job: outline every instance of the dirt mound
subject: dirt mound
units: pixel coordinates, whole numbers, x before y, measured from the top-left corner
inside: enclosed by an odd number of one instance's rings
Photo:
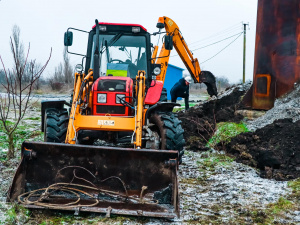
[[[294,179],[300,176],[300,138],[298,137],[300,132],[300,121],[293,122],[291,118],[273,121],[273,123],[255,131],[241,134],[232,139],[231,142],[224,146],[219,145],[218,147],[235,156],[237,161],[260,169],[262,177],[269,178],[274,178],[277,180],[285,180]]]
[[[255,131],[256,129],[261,128],[269,124],[274,123],[272,122],[279,119],[292,118],[294,122],[298,120],[300,120],[300,86],[299,82],[296,86],[295,84],[295,89],[288,93],[277,99],[276,100],[274,104],[274,107],[268,111],[267,111],[265,115],[253,121],[249,121],[248,127],[251,131]]]
[[[244,118],[240,115],[235,115],[235,111],[238,107],[240,102],[241,96],[243,96],[250,87],[252,85],[249,83],[242,85],[237,85],[230,88],[216,98],[213,98],[209,101],[205,101],[187,111],[178,113],[178,117],[182,122],[183,129],[185,130],[185,136],[186,144],[189,149],[196,150],[206,150],[208,149],[204,146],[214,133],[216,123],[225,121],[232,122],[238,122]]]

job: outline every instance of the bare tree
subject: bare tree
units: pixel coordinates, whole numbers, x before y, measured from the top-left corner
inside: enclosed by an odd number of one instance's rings
[[[14,65],[12,69],[6,70],[5,66],[2,59],[0,54],[0,58],[5,76],[5,81],[0,83],[5,90],[5,94],[0,94],[0,120],[3,126],[5,134],[8,136],[9,144],[9,150],[7,154],[7,158],[10,159],[14,157],[15,150],[15,146],[14,139],[15,132],[20,122],[24,116],[26,111],[28,107],[31,94],[34,87],[34,83],[39,79],[46,67],[51,57],[52,49],[51,49],[49,58],[43,66],[39,70],[35,70],[35,60],[28,61],[28,59],[30,48],[30,44],[25,58],[24,53],[23,46],[20,42],[20,29],[14,25],[12,37],[10,42]],[[24,80],[25,72],[25,68],[29,65],[29,80],[27,84],[22,85],[22,81]]]
[[[5,74],[3,70],[0,70],[0,83],[6,82],[5,81]]]
[[[48,82],[52,90],[58,91],[62,89],[64,87],[71,85],[73,82],[73,74],[72,67],[70,61],[67,51],[66,47],[63,52],[63,63],[59,63],[59,65],[55,67],[55,71],[52,77],[48,79]]]
[[[63,87],[65,78],[63,70],[63,66],[61,62],[56,68],[55,66],[55,71],[53,76],[48,79],[48,83],[50,86],[52,90],[59,91]]]
[[[40,63],[36,63],[36,60],[32,60],[28,65],[28,69],[26,73],[27,77],[31,78],[30,77],[31,74],[35,74],[38,73],[39,69],[40,71],[42,67]],[[39,77],[34,83],[34,89],[37,90],[39,89],[41,85],[42,77]],[[30,82],[30,79],[26,81],[26,83]]]
[[[62,63],[58,63],[60,64],[56,67],[55,68],[54,76],[53,76],[56,81],[59,82],[63,82],[65,77],[64,74],[63,67]]]
[[[219,76],[221,77],[216,77],[216,83],[219,91],[222,87],[222,89],[225,89],[231,86],[231,85],[228,78],[224,76]]]

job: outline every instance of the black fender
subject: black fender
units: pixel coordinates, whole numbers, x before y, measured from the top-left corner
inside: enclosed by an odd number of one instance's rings
[[[50,108],[61,109],[65,108],[64,107],[64,105],[71,106],[71,105],[64,100],[45,100],[41,101],[41,131],[44,132],[44,119],[46,110]]]
[[[159,111],[160,112],[172,112],[174,107],[177,106],[182,106],[178,103],[168,102],[159,102],[154,105],[148,108],[148,109],[145,115],[145,125],[147,125],[147,120],[150,118],[151,114],[152,114]]]

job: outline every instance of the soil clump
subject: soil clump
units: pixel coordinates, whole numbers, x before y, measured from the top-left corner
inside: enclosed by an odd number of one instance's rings
[[[235,114],[235,112],[240,106],[240,102],[241,98],[251,86],[251,83],[247,83],[243,85],[237,85],[227,89],[221,94],[216,98],[215,97],[207,101],[202,102],[194,107],[186,111],[182,111],[178,113],[178,117],[182,122],[182,126],[185,131],[184,136],[185,134],[186,145],[188,149],[197,150],[205,150],[209,149],[205,146],[208,141],[213,135],[215,131],[216,127],[216,123],[227,121],[228,122],[239,122],[243,119],[243,115]]]
[[[224,146],[219,143],[218,148],[224,150],[228,153],[236,157],[236,161],[260,169],[261,173],[261,177],[268,178],[273,178],[277,180],[291,180],[300,177],[300,139],[297,137],[300,132],[300,121],[293,122],[292,118],[287,118],[274,121],[273,123],[268,125],[253,132],[242,133],[231,139],[231,142]]]

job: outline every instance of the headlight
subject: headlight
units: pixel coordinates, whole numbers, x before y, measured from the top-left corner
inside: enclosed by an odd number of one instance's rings
[[[99,30],[103,32],[107,31],[106,30],[106,26],[99,26]]]
[[[155,67],[153,71],[153,72],[155,75],[159,75],[161,72],[161,68],[157,67]]]
[[[116,94],[116,102],[117,104],[121,104],[121,100],[125,100],[125,94]]]
[[[107,98],[106,100],[107,96],[106,94],[98,94],[97,97],[97,102],[100,103],[106,103],[106,102]]]
[[[133,33],[137,33],[140,32],[140,27],[132,27],[132,31]]]

